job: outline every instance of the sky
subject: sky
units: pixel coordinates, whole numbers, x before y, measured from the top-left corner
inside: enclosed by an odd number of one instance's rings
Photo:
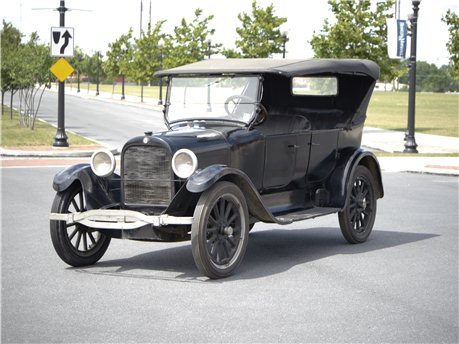
[[[88,54],[97,51],[105,52],[108,48],[108,44],[132,28],[135,36],[139,36],[140,26],[140,0],[66,0],[65,6],[73,10],[66,13],[66,26],[74,28],[75,45],[79,46]],[[204,16],[214,15],[214,19],[210,22],[210,27],[216,30],[211,41],[221,43],[228,48],[234,47],[234,43],[238,36],[235,30],[240,23],[236,16],[242,12],[250,13],[252,0],[143,0],[143,15],[142,20],[144,30],[150,18],[150,2],[151,4],[151,22],[155,23],[159,20],[167,20],[164,26],[165,33],[172,33],[174,26],[179,25],[182,18],[192,19],[196,8],[202,8]],[[309,43],[314,32],[319,32],[323,25],[324,20],[333,18],[326,0],[258,0],[257,5],[265,7],[273,3],[276,16],[287,17],[287,22],[280,28],[290,37],[286,47],[286,58],[306,58],[313,57],[313,52]],[[417,51],[418,60],[423,60],[440,66],[448,63],[448,54],[446,46],[449,37],[446,24],[440,19],[449,8],[459,14],[459,0],[422,0],[419,13]],[[55,8],[59,6],[59,0],[2,0],[0,6],[1,18],[10,22],[22,32],[27,35],[34,31],[38,33],[42,43],[50,43],[50,27],[59,25],[59,13],[50,9],[34,10],[36,8]],[[405,20],[412,11],[411,0],[401,0],[400,18]]]

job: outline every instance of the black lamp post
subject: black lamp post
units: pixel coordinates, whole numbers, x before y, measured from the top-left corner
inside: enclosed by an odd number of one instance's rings
[[[124,73],[121,75],[122,79],[122,89],[121,100],[124,100],[125,98],[125,78]],[[125,57],[126,51],[127,53],[127,48],[123,41],[123,43],[120,48],[121,56],[121,60],[123,61]]]
[[[78,61],[77,76],[77,91],[79,94],[80,90],[80,79],[81,67],[81,63],[82,59],[80,54],[79,53],[77,57]]]
[[[212,43],[210,39],[207,41],[208,55],[208,59],[212,58],[211,57],[211,51]]]
[[[161,38],[158,43],[158,45],[160,49],[160,70],[164,69],[163,68],[163,54],[164,42],[163,38]],[[160,77],[159,82],[160,89],[159,92],[159,98],[158,105],[163,105],[162,97],[162,93],[163,81],[162,77]]]
[[[415,139],[415,109],[416,87],[416,54],[417,32],[417,23],[419,7],[421,0],[412,0],[413,10],[413,14],[410,19],[411,23],[411,42],[410,65],[409,88],[408,120],[407,131],[404,153],[418,153],[417,149],[417,145]]]
[[[82,57],[80,53],[77,53],[77,59],[78,63],[77,72],[77,91],[79,94],[80,90],[80,72]]]
[[[287,38],[287,33],[285,32],[283,32],[282,35],[283,52],[283,59],[285,59],[286,51],[286,44],[288,37]]]
[[[212,110],[210,99],[210,92],[211,94],[210,87],[210,81],[207,86],[207,112],[211,112]],[[211,51],[212,43],[210,39],[207,40],[208,56],[209,61],[211,57]]]
[[[100,95],[99,94],[99,90],[100,76],[100,52],[97,52],[97,75],[96,92],[96,96]]]
[[[53,146],[56,147],[68,147],[69,145],[67,140],[68,138],[65,131],[65,82],[59,80],[58,93],[58,121],[56,134],[55,134]],[[65,27],[65,12],[69,9],[65,7],[65,0],[60,0],[60,6],[56,9],[59,13],[60,27]]]

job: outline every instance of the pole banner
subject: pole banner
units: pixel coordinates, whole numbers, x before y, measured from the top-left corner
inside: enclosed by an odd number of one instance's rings
[[[406,59],[407,41],[407,21],[398,19],[387,19],[387,42],[388,56],[392,59]]]
[[[405,58],[406,56],[407,40],[407,21],[398,19],[397,22],[397,56],[400,58]]]

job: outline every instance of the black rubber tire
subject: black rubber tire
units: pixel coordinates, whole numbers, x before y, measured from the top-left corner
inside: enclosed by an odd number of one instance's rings
[[[339,222],[342,233],[345,239],[352,244],[362,243],[367,240],[372,231],[375,220],[377,208],[377,200],[375,190],[375,183],[374,178],[370,171],[364,166],[359,165],[356,169],[351,180],[352,185],[349,191],[348,197],[345,208],[338,214]]]
[[[247,247],[249,224],[249,218],[246,200],[239,188],[232,183],[226,182],[218,182],[213,187],[206,191],[201,195],[194,212],[191,235],[192,252],[195,263],[200,272],[211,279],[216,279],[226,277],[232,274],[242,261]]]
[[[67,225],[65,221],[50,220],[50,232],[53,245],[56,252],[61,259],[66,263],[74,267],[91,265],[96,263],[105,253],[109,245],[111,238],[106,236],[100,232],[80,224],[73,224]],[[86,210],[82,188],[80,183],[75,183],[64,191],[56,194],[51,211],[53,213],[70,213],[76,211],[82,211]],[[83,247],[80,251],[81,243]]]

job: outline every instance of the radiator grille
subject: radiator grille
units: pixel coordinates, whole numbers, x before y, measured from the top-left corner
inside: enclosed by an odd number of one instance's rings
[[[171,163],[171,156],[165,147],[158,145],[147,145],[143,146],[132,146],[126,149],[122,158],[123,166],[122,170],[123,172],[122,181],[124,197],[124,203],[129,204],[152,205],[168,205],[172,198]]]

